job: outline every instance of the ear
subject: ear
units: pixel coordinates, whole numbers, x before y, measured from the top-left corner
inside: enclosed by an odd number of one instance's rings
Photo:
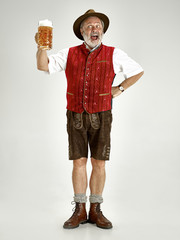
[[[83,35],[83,31],[81,27],[80,30],[82,37]]]

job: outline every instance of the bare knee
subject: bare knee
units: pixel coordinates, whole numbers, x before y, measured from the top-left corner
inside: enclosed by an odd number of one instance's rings
[[[85,168],[86,167],[87,159],[88,158],[82,158],[74,160],[73,161],[73,167],[76,168]]]
[[[100,171],[105,169],[105,161],[103,160],[99,160],[92,158],[91,157],[91,161],[93,169],[96,170]]]

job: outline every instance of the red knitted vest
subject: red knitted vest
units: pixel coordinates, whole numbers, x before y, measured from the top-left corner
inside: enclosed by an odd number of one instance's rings
[[[113,67],[113,54],[114,48],[102,45],[97,49],[90,53],[86,47],[84,43],[82,45],[70,48],[69,50],[66,68],[67,88],[67,109],[76,112],[81,113],[85,110],[89,113],[93,113],[105,111],[112,109],[111,103],[112,99],[111,93],[111,89],[113,81],[115,75]]]

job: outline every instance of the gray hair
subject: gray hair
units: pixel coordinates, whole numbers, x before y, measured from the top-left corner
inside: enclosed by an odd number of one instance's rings
[[[80,29],[82,29],[84,25],[84,22],[87,18],[86,19],[82,21],[80,25]],[[104,22],[100,19],[103,29],[104,31]]]

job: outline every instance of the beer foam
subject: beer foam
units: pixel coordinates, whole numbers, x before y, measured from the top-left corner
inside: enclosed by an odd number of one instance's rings
[[[52,23],[53,22],[47,19],[39,21],[39,26],[44,26],[53,27]]]

